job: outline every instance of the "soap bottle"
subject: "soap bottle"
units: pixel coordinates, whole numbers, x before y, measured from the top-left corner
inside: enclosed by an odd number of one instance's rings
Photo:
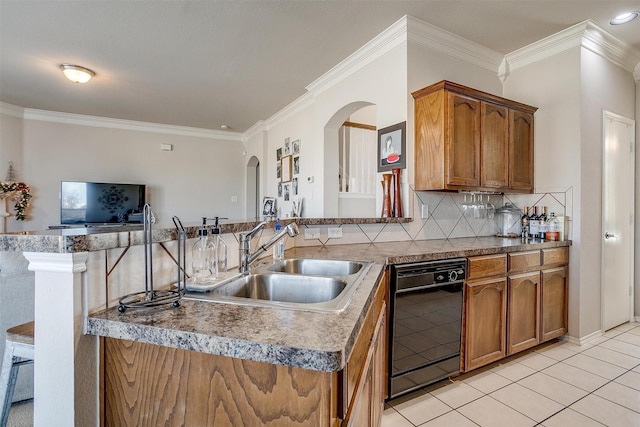
[[[206,218],[203,218],[202,226],[198,229],[198,238],[193,247],[192,256],[192,266],[193,282],[196,284],[202,284],[212,279],[217,275],[214,272],[214,248],[211,242],[208,238],[208,232],[206,226]]]
[[[219,219],[225,219],[227,218],[214,217],[214,226],[211,233],[212,243],[215,249],[216,258],[215,260],[217,274],[227,272],[227,246],[226,242],[222,239],[219,226]]]
[[[274,244],[273,249],[273,262],[282,261],[284,258],[284,253],[285,247],[284,236]],[[275,231],[276,233],[280,232],[281,228],[280,218],[276,219]]]

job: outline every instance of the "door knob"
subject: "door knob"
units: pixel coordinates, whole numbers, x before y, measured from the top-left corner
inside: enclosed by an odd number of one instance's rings
[[[608,232],[605,232],[605,239],[614,238],[615,236],[616,235]]]

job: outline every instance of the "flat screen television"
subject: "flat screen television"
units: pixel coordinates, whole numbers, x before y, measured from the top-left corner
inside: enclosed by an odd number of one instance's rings
[[[61,224],[93,224],[142,223],[142,210],[145,203],[146,186],[142,184],[104,183],[63,181],[61,185],[60,200],[60,209]]]

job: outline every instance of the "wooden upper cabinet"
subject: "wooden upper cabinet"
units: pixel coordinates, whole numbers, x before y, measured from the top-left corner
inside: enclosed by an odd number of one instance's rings
[[[414,100],[415,138],[415,169],[414,182],[416,190],[471,190],[525,192],[533,192],[533,118],[536,108],[447,81],[442,81],[413,93]]]
[[[533,192],[533,177],[534,173],[533,168],[534,163],[533,150],[534,130],[533,117],[533,113],[511,110],[509,114],[509,186],[513,189],[529,192]]]
[[[448,112],[447,129],[445,130],[446,140],[445,148],[447,160],[447,176],[446,185],[451,186],[478,186],[480,182],[480,128],[481,106],[478,100],[451,92],[448,94]]]
[[[481,137],[482,142],[481,147],[481,158],[482,162],[481,173],[481,186],[503,188],[508,187],[509,183],[509,139],[508,126],[509,114],[508,110],[505,106],[484,102],[482,102],[481,107],[482,132]]]

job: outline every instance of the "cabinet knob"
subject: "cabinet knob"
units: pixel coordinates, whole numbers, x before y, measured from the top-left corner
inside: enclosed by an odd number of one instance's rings
[[[610,232],[605,232],[605,239],[615,238],[616,237],[615,234],[609,233]]]

